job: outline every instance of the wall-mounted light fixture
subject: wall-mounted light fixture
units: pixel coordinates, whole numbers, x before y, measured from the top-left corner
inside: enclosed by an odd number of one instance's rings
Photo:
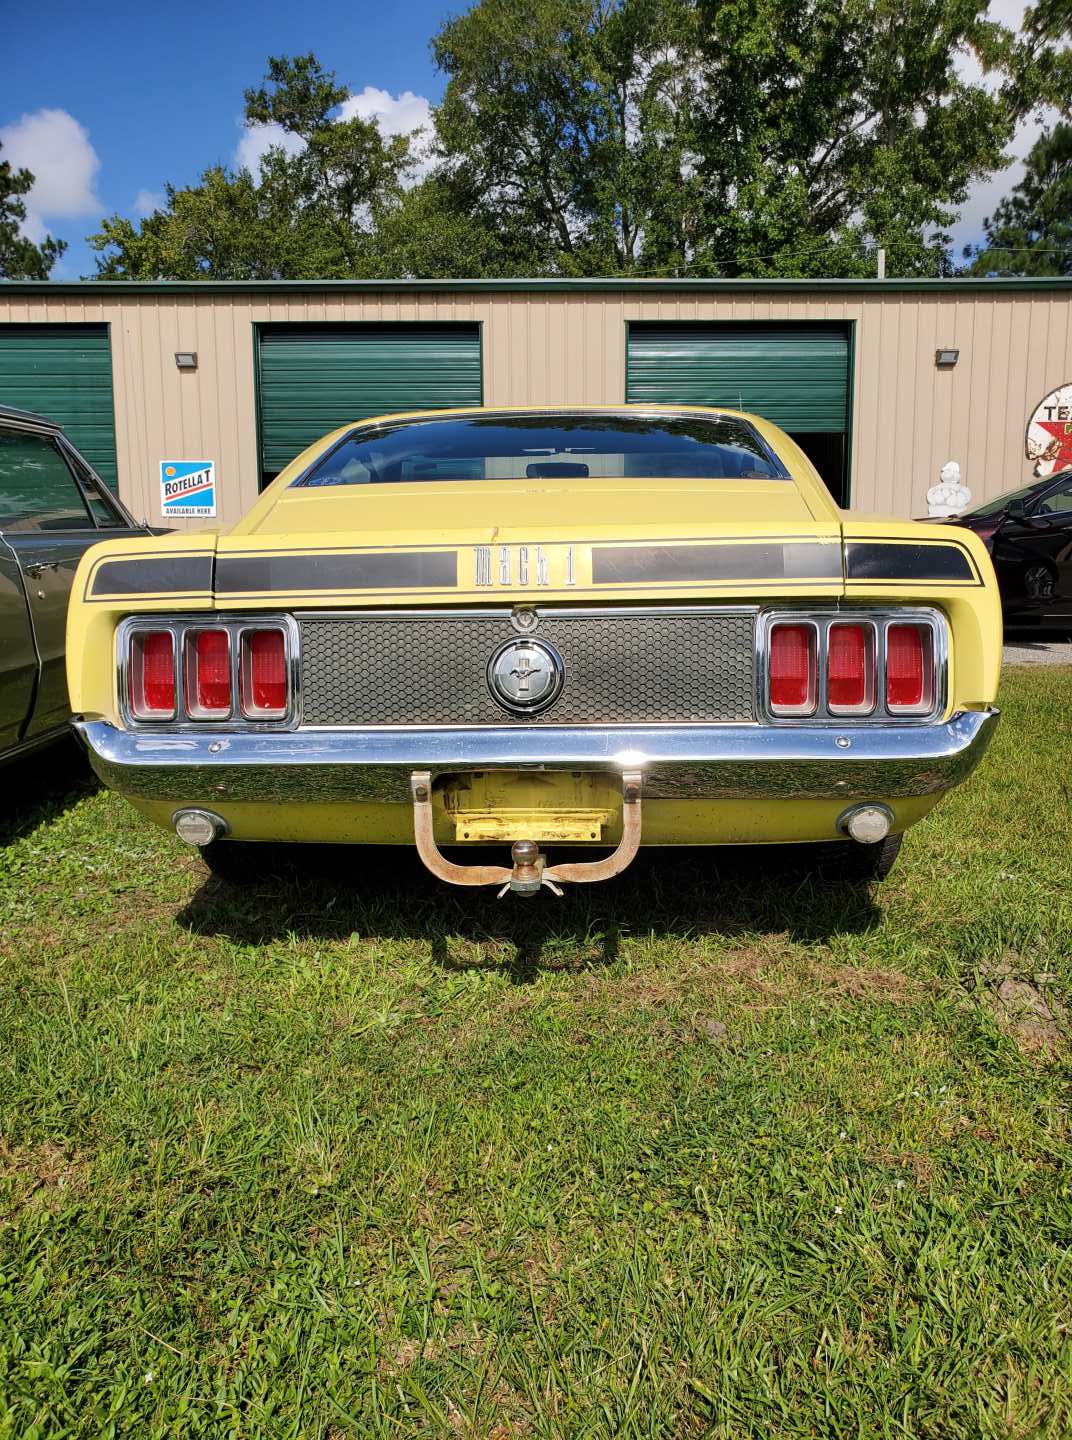
[[[938,368],[951,368],[955,366],[959,359],[959,349],[955,348],[938,348],[935,353],[935,363]]]
[[[197,352],[175,352],[174,356],[176,365],[181,370],[196,370],[198,366],[198,359]]]

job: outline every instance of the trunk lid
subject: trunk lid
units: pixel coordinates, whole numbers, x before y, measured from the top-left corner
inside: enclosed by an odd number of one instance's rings
[[[218,543],[217,593],[222,603],[302,605],[344,603],[412,604],[416,599],[455,602],[534,599],[651,598],[750,598],[787,591],[828,597],[842,594],[841,527],[832,506],[818,514],[810,497],[791,480],[670,480],[591,478],[580,480],[516,480],[285,488],[260,505]]]

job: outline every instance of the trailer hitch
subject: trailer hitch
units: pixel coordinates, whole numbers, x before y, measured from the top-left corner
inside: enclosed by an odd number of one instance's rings
[[[548,866],[546,857],[534,840],[518,839],[511,847],[511,866],[452,863],[442,854],[434,837],[431,771],[418,771],[411,774],[416,848],[423,863],[438,878],[452,884],[466,886],[498,885],[500,898],[509,892],[521,895],[534,895],[545,887],[562,896],[561,885],[591,883],[612,878],[626,869],[636,856],[640,844],[642,816],[642,772],[631,770],[622,775],[622,836],[617,848],[603,859]]]

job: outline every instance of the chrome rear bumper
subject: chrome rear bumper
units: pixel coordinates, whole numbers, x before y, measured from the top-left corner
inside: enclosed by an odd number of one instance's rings
[[[134,799],[212,806],[222,801],[391,802],[410,805],[410,776],[415,770],[441,774],[490,770],[556,769],[607,772],[642,771],[645,798],[862,798],[922,796],[939,793],[963,781],[978,764],[996,729],[998,710],[960,712],[941,725],[809,726],[725,725],[352,730],[248,733],[200,731],[171,734],[124,731],[106,722],[76,719],[73,725],[86,744],[94,768],[106,786]]]

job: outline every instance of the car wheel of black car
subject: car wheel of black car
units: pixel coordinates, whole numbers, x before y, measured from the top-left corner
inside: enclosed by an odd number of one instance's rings
[[[1026,593],[1030,598],[1040,600],[1048,600],[1054,598],[1056,591],[1056,576],[1046,565],[1038,564],[1027,569],[1024,574],[1024,586]]]
[[[804,870],[824,881],[858,885],[876,883],[886,878],[895,864],[902,845],[902,835],[895,834],[878,843],[867,845],[850,840],[830,842],[798,847],[807,853],[799,857]]]

